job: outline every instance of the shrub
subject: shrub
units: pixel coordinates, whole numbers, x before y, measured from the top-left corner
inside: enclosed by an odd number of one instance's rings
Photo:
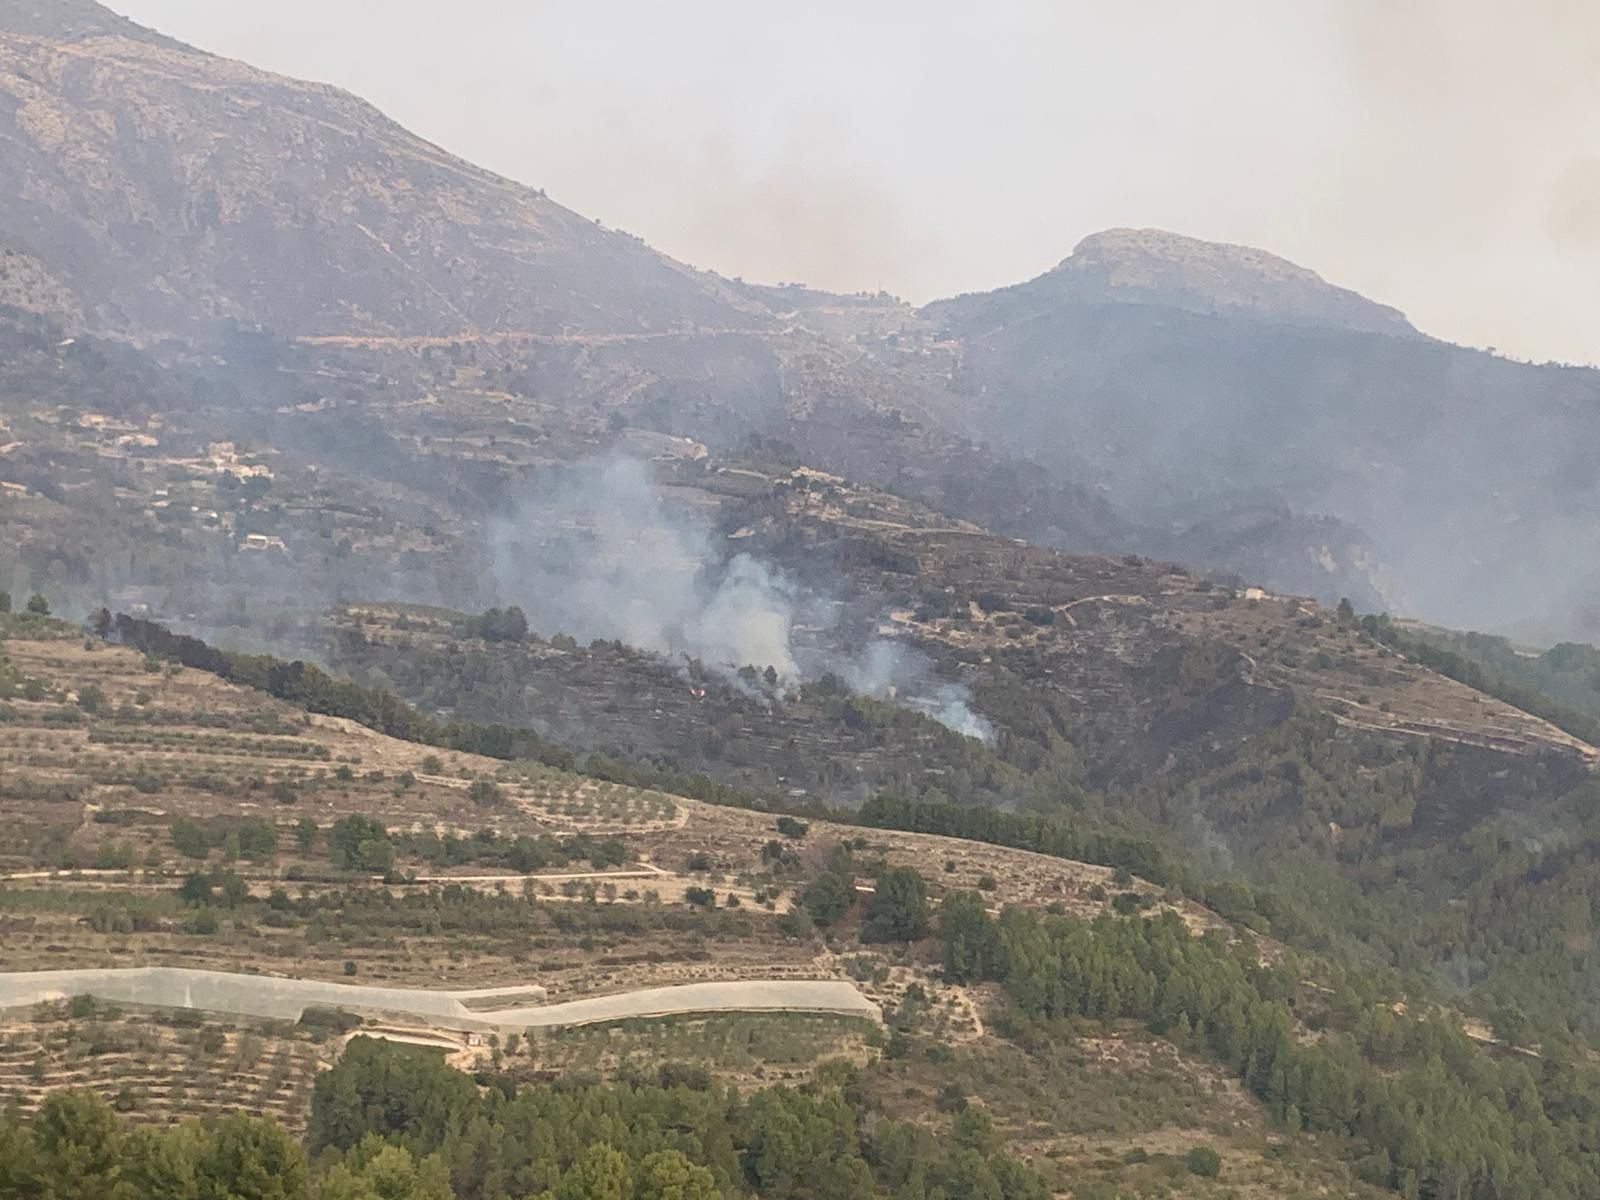
[[[485,777],[474,780],[469,790],[469,798],[477,805],[481,807],[491,807],[498,806],[504,799],[502,789],[492,780]]]
[[[133,867],[135,858],[133,848],[129,843],[121,841],[108,841],[99,843],[96,849],[95,865],[98,870],[125,870]]]
[[[321,1006],[309,1006],[302,1011],[298,1024],[311,1031],[314,1039],[320,1040],[330,1035],[340,1035],[359,1028],[362,1023],[360,1018],[340,1009]]]
[[[854,877],[846,870],[839,870],[830,868],[805,888],[800,897],[800,904],[816,925],[824,927],[831,925],[843,918],[855,902]]]
[[[278,847],[278,831],[274,823],[261,819],[248,819],[241,822],[236,832],[239,855],[251,861],[261,861],[274,856]]]
[[[374,872],[386,872],[392,867],[394,859],[394,847],[384,826],[376,821],[360,815],[354,815],[336,822],[330,829],[328,835],[329,852],[335,866],[346,869]]]
[[[186,877],[178,889],[178,896],[187,904],[206,907],[220,904],[229,908],[236,908],[248,898],[248,885],[241,877],[229,870],[211,873],[195,872]]]
[[[964,1112],[968,1106],[968,1100],[960,1086],[954,1083],[944,1084],[936,1097],[935,1106],[938,1111],[952,1114]]]
[[[917,940],[927,935],[930,923],[927,886],[920,874],[911,867],[895,867],[884,872],[877,881],[873,896],[867,903],[860,935],[863,942],[907,942]]]
[[[815,932],[815,925],[807,911],[802,907],[795,907],[778,917],[776,927],[782,936],[796,940],[808,938]]]
[[[171,838],[174,845],[185,857],[203,859],[207,857],[212,847],[211,839],[205,829],[194,822],[180,817],[171,824]]]
[[[524,613],[519,607],[513,606],[506,609],[492,608],[477,617],[468,617],[462,623],[463,636],[495,642],[509,641],[514,642],[523,640],[528,634],[528,623]]]
[[[625,843],[615,838],[608,838],[593,845],[588,854],[590,865],[596,869],[602,869],[621,866],[627,861],[628,853]]]
[[[1200,1146],[1192,1149],[1184,1156],[1184,1165],[1194,1175],[1206,1178],[1215,1178],[1220,1174],[1221,1158],[1217,1151],[1207,1146]]]

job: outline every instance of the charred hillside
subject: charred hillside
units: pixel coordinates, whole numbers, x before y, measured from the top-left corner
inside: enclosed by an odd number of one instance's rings
[[[994,731],[990,743],[958,736],[896,698],[855,693],[836,679],[796,684],[640,652],[606,639],[582,646],[551,631],[486,638],[481,620],[447,613],[358,605],[321,633],[320,652],[338,669],[453,718],[493,718],[527,726],[570,749],[599,751],[602,770],[640,781],[700,776],[789,805],[853,805],[869,793],[1028,812],[1156,843],[1204,880],[1241,876],[1258,890],[1254,920],[1283,937],[1348,954],[1352,962],[1413,968],[1494,989],[1545,962],[1539,1003],[1565,1020],[1588,1021],[1587,955],[1545,961],[1573,928],[1554,912],[1591,888],[1581,867],[1600,835],[1591,822],[1595,749],[1546,721],[1426,667],[1353,618],[1300,598],[1229,588],[1150,559],[1067,556],[958,526],[908,502],[810,473],[770,478],[763,490],[750,467],[675,476],[695,507],[717,507],[724,538],[797,580],[828,580],[867,633],[922,657]],[[1507,905],[1523,894],[1549,927],[1525,942],[1526,923]],[[1483,923],[1457,928],[1463,904],[1486,914]]]

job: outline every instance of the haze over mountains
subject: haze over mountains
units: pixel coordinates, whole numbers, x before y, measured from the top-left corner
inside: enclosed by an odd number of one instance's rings
[[[1519,364],[1429,339],[1397,312],[1260,250],[1204,243],[1161,231],[1116,230],[1088,237],[1059,266],[1024,284],[912,308],[887,297],[856,297],[747,285],[693,269],[410,135],[363,102],[332,87],[295,82],[175,44],[91,3],[2,0],[0,25],[0,164],[11,183],[0,197],[0,300],[59,319],[66,328],[128,339],[167,357],[212,353],[244,328],[280,347],[277,371],[370,376],[373,396],[436,391],[429,350],[470,346],[475,369],[522,386],[555,426],[670,433],[730,454],[763,437],[803,462],[897,491],[1001,532],[1070,550],[1150,553],[1290,591],[1452,623],[1553,637],[1594,636],[1600,481],[1594,462],[1600,371]],[[282,402],[259,378],[234,372],[245,406]]]
[[[924,305],[709,274],[425,142],[353,96],[187,48],[86,1],[0,0],[0,734],[0,1200],[178,1194],[428,1200],[1108,1200],[1123,1196],[1589,1200],[1600,1192],[1600,648],[1526,645],[1351,608],[1571,636],[1597,622],[1597,372],[1513,362],[1443,343],[1393,309],[1264,250],[1127,227],[1091,234],[1033,279]],[[183,967],[195,987],[156,989],[111,969]],[[296,981],[285,1004],[244,1004],[261,977]]]

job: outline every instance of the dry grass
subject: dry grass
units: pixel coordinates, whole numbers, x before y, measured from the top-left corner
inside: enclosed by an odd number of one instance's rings
[[[1394,651],[1338,624],[1333,614],[1309,601],[1295,598],[1269,597],[1199,605],[1177,618],[1182,626],[1217,637],[1245,654],[1261,680],[1291,687],[1350,725],[1397,734],[1459,741],[1511,752],[1567,751],[1580,755],[1592,765],[1600,760],[1600,752],[1543,720],[1410,661]]]
[[[1085,1026],[1077,1037],[1057,1036],[1033,1053],[991,1037],[952,1048],[921,1038],[907,1057],[882,1062],[867,1082],[873,1098],[895,1117],[919,1121],[963,1103],[982,1104],[1013,1146],[1056,1183],[1059,1195],[1230,1197],[1258,1200],[1311,1196],[1376,1198],[1385,1194],[1354,1181],[1337,1145],[1274,1132],[1258,1106],[1235,1081],[1210,1064],[1132,1027]],[[1218,1151],[1224,1166],[1218,1179],[1203,1179],[1188,1172],[1182,1156],[1201,1145]]]

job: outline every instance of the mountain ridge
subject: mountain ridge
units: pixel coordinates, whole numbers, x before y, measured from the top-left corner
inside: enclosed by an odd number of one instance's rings
[[[1328,282],[1318,273],[1259,247],[1206,240],[1159,229],[1115,227],[1087,235],[1055,266],[1030,280],[982,293],[970,293],[929,303],[920,311],[935,322],[982,321],[987,309],[1009,320],[1056,304],[1104,302],[1170,307],[1200,314],[1231,314],[1263,321],[1320,326],[1409,337],[1421,336],[1399,310]]]
[[[15,182],[0,197],[0,238],[38,265],[10,271],[8,300],[78,327],[192,355],[216,354],[241,327],[277,344],[269,376],[249,375],[250,393],[317,405],[306,379],[330,380],[382,422],[398,394],[449,409],[447,437],[507,418],[555,446],[594,445],[598,431],[637,428],[736,452],[752,438],[812,466],[895,490],[1009,535],[1078,552],[1139,551],[1289,591],[1473,627],[1592,636],[1597,584],[1581,567],[1600,552],[1600,480],[1586,451],[1600,404],[1600,374],[1518,365],[1419,335],[1401,315],[1268,252],[1147,230],[1102,230],[1036,279],[915,309],[893,301],[742,284],[691,268],[410,134],[366,102],[325,84],[302,83],[135,32],[84,0],[56,9],[7,0],[11,32],[0,34],[0,161]]]
[[[118,14],[95,0],[0,0],[0,32],[73,40],[110,36],[174,47],[182,45],[168,37]]]
[[[0,202],[0,228],[51,264],[91,308],[104,308],[117,333],[202,336],[226,319],[292,334],[387,333],[467,333],[483,329],[626,329],[769,324],[770,314],[717,279],[684,266],[551,201],[541,191],[497,176],[410,134],[370,104],[332,86],[293,80],[149,35],[94,6],[52,26],[14,0],[0,38],[0,129],[11,135],[15,187]]]

